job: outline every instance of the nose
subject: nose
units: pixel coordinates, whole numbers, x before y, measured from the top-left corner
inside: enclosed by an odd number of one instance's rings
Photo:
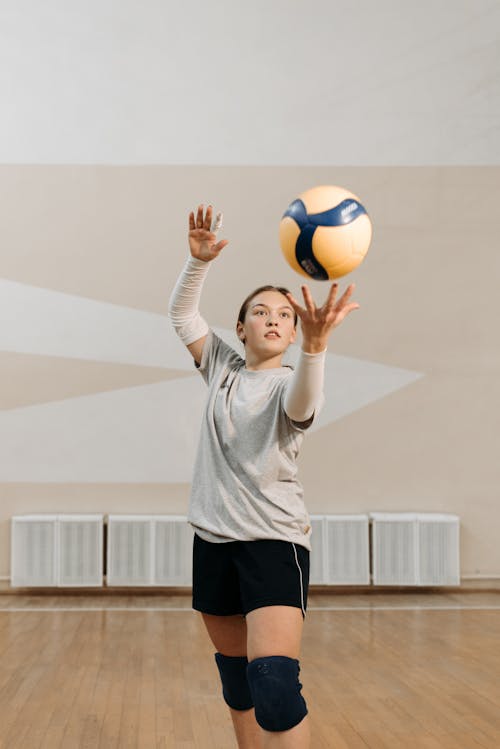
[[[268,326],[271,325],[277,325],[277,321],[275,321],[270,318],[269,318],[266,323]]]

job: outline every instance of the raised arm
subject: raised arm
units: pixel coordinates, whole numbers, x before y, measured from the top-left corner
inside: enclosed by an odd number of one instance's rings
[[[196,362],[201,363],[203,347],[209,327],[207,323],[200,314],[198,309],[202,288],[212,260],[217,257],[221,250],[229,243],[226,239],[216,243],[216,232],[220,225],[221,214],[218,213],[213,232],[211,228],[212,224],[212,206],[208,206],[205,217],[203,205],[199,205],[195,221],[194,211],[189,214],[189,239],[190,255],[183,268],[169,299],[168,314],[177,333],[192,355]]]
[[[303,285],[302,290],[306,308],[302,308],[290,292],[286,295],[301,321],[303,340],[299,360],[286,394],[284,404],[285,411],[292,420],[300,422],[308,420],[313,414],[322,394],[324,378],[324,366],[329,335],[351,311],[359,308],[359,304],[349,302],[354,289],[354,283],[349,286],[339,301],[335,302],[338,284],[334,283],[331,288],[325,304],[317,308],[307,286]]]
[[[323,392],[325,359],[326,355],[326,348],[322,352],[311,354],[301,350],[296,367],[286,392],[284,402],[284,410],[288,417],[296,422],[302,423],[308,421],[313,415],[320,402]]]

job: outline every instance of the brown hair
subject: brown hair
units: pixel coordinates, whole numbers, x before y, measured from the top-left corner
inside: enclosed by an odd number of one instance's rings
[[[248,295],[242,304],[239,313],[238,318],[238,322],[244,323],[248,306],[252,299],[258,294],[264,291],[277,291],[284,295],[287,293],[290,293],[288,289],[284,287],[279,287],[272,285],[265,285],[256,289]],[[294,309],[294,325],[296,328],[298,319],[297,314]]]

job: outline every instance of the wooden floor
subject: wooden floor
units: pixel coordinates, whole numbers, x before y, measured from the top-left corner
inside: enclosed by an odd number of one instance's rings
[[[228,710],[223,700],[212,647],[198,612],[192,611],[190,596],[24,596],[0,595],[0,748],[5,749],[127,749],[236,749],[236,743]],[[310,595],[301,656],[301,680],[311,719],[312,749],[500,749],[500,592],[473,593]]]

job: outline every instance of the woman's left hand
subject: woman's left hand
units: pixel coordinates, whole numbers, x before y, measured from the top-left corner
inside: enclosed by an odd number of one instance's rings
[[[356,303],[349,303],[356,284],[350,284],[340,299],[335,303],[335,299],[338,289],[338,283],[333,283],[326,301],[322,307],[317,308],[307,285],[301,286],[306,308],[301,307],[291,293],[286,294],[287,298],[300,319],[303,337],[302,349],[309,353],[317,353],[324,350],[327,346],[328,337],[332,330],[339,325],[350,312],[361,307]]]

